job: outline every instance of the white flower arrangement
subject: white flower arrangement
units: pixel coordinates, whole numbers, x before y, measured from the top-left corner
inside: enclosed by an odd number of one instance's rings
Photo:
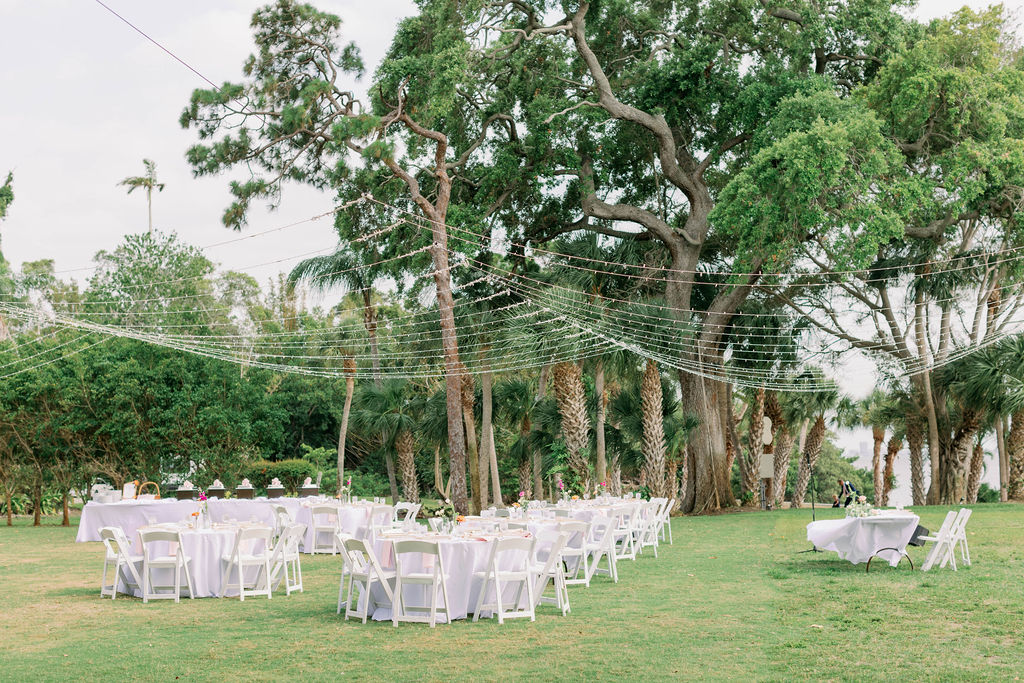
[[[867,502],[866,496],[859,496],[856,502],[846,508],[846,517],[862,518],[879,515],[880,511],[874,508],[871,504]]]

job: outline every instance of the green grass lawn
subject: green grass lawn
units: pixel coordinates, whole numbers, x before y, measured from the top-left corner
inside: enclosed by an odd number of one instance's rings
[[[547,606],[535,622],[458,622],[431,630],[426,625],[346,622],[334,615],[340,559],[327,556],[303,557],[305,593],[264,599],[142,603],[140,599],[99,599],[102,545],[73,543],[76,528],[30,527],[25,519],[13,528],[0,527],[0,680],[62,680],[70,678],[204,679],[421,680],[717,680],[1014,680],[1024,669],[1024,506],[984,505],[977,508],[968,527],[974,567],[959,570],[911,571],[905,562],[897,569],[873,564],[870,575],[830,553],[803,554],[809,509],[674,519],[675,545],[662,547],[659,560],[647,555],[621,564],[619,585],[599,577],[590,589],[571,587],[572,614],[564,619]],[[926,527],[938,528],[946,508],[919,509]],[[926,551],[912,547],[911,556],[918,567]],[[818,518],[842,514],[828,508]]]

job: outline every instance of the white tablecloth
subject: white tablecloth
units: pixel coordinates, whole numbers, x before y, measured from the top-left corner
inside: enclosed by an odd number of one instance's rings
[[[190,569],[193,581],[194,597],[219,597],[222,586],[222,577],[224,566],[222,558],[233,551],[237,530],[236,526],[227,525],[221,528],[203,529],[174,528],[179,531],[184,554],[190,558]],[[170,569],[153,570],[153,582],[158,585],[174,585],[174,570]],[[176,550],[168,543],[160,543],[154,550],[154,554],[169,554]],[[134,544],[133,552],[141,553],[141,542],[137,532],[131,537]],[[249,568],[245,575],[247,581],[254,581],[259,568]],[[263,541],[255,540],[249,551],[258,551]],[[184,574],[182,574],[182,596],[188,598]],[[136,566],[141,577],[143,565],[141,561]],[[226,594],[237,596],[237,589],[232,589]],[[231,581],[236,582],[238,577],[233,571]],[[141,598],[141,590],[136,590],[135,595]]]
[[[892,567],[897,565],[919,522],[919,516],[910,513],[861,517],[848,517],[843,519],[818,521],[807,524],[807,538],[816,548],[837,552],[840,558],[855,564],[866,563],[874,554],[886,560]],[[896,550],[880,550],[884,548],[896,548]]]
[[[434,535],[429,537],[415,536],[419,539],[439,541],[447,575],[447,586],[452,619],[464,619],[475,608],[484,579],[475,577],[474,573],[486,570],[491,551],[493,540]],[[402,536],[381,538],[375,545],[375,551],[384,568],[394,569],[393,540],[402,540]],[[422,586],[408,586],[403,589],[405,593],[405,604],[414,606],[430,606],[429,588]],[[522,562],[522,552],[507,552],[499,558],[500,565],[509,567]],[[372,618],[377,621],[390,620],[393,612],[389,606],[379,606],[372,613]],[[419,555],[420,561],[411,571],[433,571],[433,557]],[[515,590],[514,586],[502,590],[508,606],[513,601]],[[375,586],[375,598],[382,603],[386,601],[386,596],[380,586]],[[438,595],[438,605],[444,605],[439,588]],[[444,621],[443,615],[439,614],[438,621]],[[521,597],[525,605],[525,589]],[[481,617],[489,616],[489,612],[483,612]],[[494,599],[492,594],[487,599]]]
[[[180,501],[168,499],[141,502],[133,499],[112,503],[87,502],[83,508],[76,540],[78,542],[97,542],[101,540],[99,530],[103,527],[109,526],[120,527],[129,539],[133,538],[139,528],[151,523],[164,523],[179,522],[189,519],[191,514],[199,509],[199,503],[195,501]]]

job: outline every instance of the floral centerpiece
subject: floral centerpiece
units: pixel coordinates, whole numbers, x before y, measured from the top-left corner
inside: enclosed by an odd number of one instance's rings
[[[569,491],[566,486],[564,480],[558,477],[557,483],[557,487],[559,491],[560,498],[564,501],[568,501],[569,495]]]
[[[339,488],[339,492],[337,497],[342,501],[347,503],[351,501],[352,485],[352,480],[350,476]]]
[[[441,520],[440,530],[444,533],[449,533],[462,515],[458,515],[451,500],[447,498],[434,511],[433,516]]]
[[[846,516],[849,517],[861,518],[880,515],[880,511],[867,502],[866,496],[858,496],[858,500],[846,508]]]
[[[197,511],[191,514],[192,517],[196,518],[195,523],[196,528],[210,528],[210,521],[208,503],[208,498],[205,492],[199,490],[198,497],[199,507]]]
[[[595,487],[594,493],[595,497],[600,497],[606,495],[608,491],[607,484],[606,482],[602,481]]]

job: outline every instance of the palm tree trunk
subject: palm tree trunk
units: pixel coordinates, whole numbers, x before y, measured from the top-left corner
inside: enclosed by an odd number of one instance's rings
[[[610,491],[613,496],[621,496],[623,492],[622,490],[621,467],[621,460],[617,454],[613,451],[610,461],[610,477],[611,479],[609,487]]]
[[[741,484],[741,499],[749,499],[751,505],[758,505],[759,484],[757,476],[760,456],[763,450],[762,430],[765,402],[765,392],[762,387],[756,393],[751,415],[748,437],[748,448],[741,458],[740,476]]]
[[[531,489],[533,476],[532,471],[532,464],[530,458],[524,458],[517,467],[517,482],[520,490],[528,495]]]
[[[62,509],[63,513],[62,520],[62,526],[70,526],[68,492],[65,488],[62,492]]]
[[[995,421],[995,427],[998,459],[999,473],[1000,502],[1007,502],[1008,498],[1009,468],[1009,463],[1006,445],[1006,415],[997,415]]]
[[[785,496],[787,480],[794,440],[787,424],[782,423],[779,429],[776,433],[773,468],[772,503],[774,508],[781,508]]]
[[[411,431],[403,430],[396,438],[396,449],[398,453],[399,466],[402,474],[402,486],[404,498],[407,502],[418,503],[419,499],[418,482],[414,456],[415,452],[415,437]]]
[[[597,409],[595,425],[596,431],[595,441],[596,457],[596,477],[599,482],[607,482],[607,467],[605,433],[606,411],[605,371],[603,359],[599,358],[596,363],[594,380]]]
[[[1010,428],[1007,435],[1007,455],[1009,463],[1009,472],[1008,495],[1009,499],[1020,501],[1024,500],[1024,408],[1013,414]]]
[[[337,451],[338,488],[340,493],[340,489],[344,484],[345,453],[347,432],[354,390],[356,364],[352,357],[346,356],[344,360],[344,368],[346,376],[346,393],[341,421],[339,427],[339,433]]]
[[[874,493],[873,498],[873,504],[879,505],[883,504],[884,486],[881,451],[884,440],[884,430],[874,426],[872,430],[873,438],[873,454],[872,461]]]
[[[475,383],[472,375],[465,374],[461,375],[461,404],[462,418],[466,436],[467,458],[469,463],[470,479],[472,483],[471,496],[468,500],[471,514],[478,514],[482,508],[482,498],[480,489],[479,458],[475,425],[474,406]]]
[[[912,496],[912,501],[915,506],[924,505],[926,501],[926,493],[923,480],[924,472],[923,448],[924,444],[924,434],[921,423],[918,419],[909,418],[907,422],[907,440],[910,453]]]
[[[33,488],[33,501],[34,507],[33,526],[41,526],[42,504],[42,473],[37,473]]]
[[[980,442],[975,442],[970,461],[968,480],[967,479],[966,499],[968,504],[976,504],[980,487],[983,468],[984,452]]]
[[[805,448],[801,456],[797,477],[792,498],[791,507],[798,507],[802,506],[812,471],[821,452],[826,432],[824,415],[819,415],[815,421],[807,437]]]
[[[891,491],[893,479],[894,465],[898,452],[902,447],[902,440],[894,434],[890,439],[887,446],[887,450],[885,458],[883,481],[882,506],[889,506],[889,496]]]
[[[966,498],[966,477],[972,450],[972,445],[980,423],[980,415],[978,411],[972,408],[966,408],[961,418],[961,423],[954,436],[947,453],[946,465],[942,483],[941,500],[946,503],[955,504]]]
[[[368,335],[371,355],[371,365],[375,386],[379,389],[382,385],[382,381],[379,346],[377,335],[377,313],[372,301],[372,290],[365,287],[362,291],[363,305],[363,322]],[[392,500],[398,500],[398,489],[394,459],[389,449],[384,449],[384,456],[386,469]]]
[[[663,418],[663,395],[660,374],[655,361],[647,359],[641,385],[642,450],[644,457],[643,473],[652,496],[661,497],[665,495],[665,440]]]
[[[543,465],[542,454],[539,449],[534,448],[532,453],[533,485],[533,495],[536,500],[541,500],[545,499],[543,487]],[[546,365],[541,368],[536,395],[536,402],[540,402],[545,397],[546,393],[550,366]]]
[[[481,442],[486,445],[491,481],[492,501],[497,507],[502,504],[500,477],[494,443],[493,414],[493,375],[488,364],[481,376],[482,390],[482,431]],[[482,492],[486,490],[484,482],[481,487]],[[483,469],[483,461],[480,468]]]
[[[568,466],[575,474],[581,487],[590,489],[590,471],[588,454],[589,438],[589,417],[586,410],[586,399],[580,366],[574,362],[562,362],[554,365],[554,388],[561,418],[562,433],[568,452]]]
[[[922,396],[927,424],[928,446],[931,473],[930,484],[926,497],[927,504],[937,504],[939,495],[939,474],[940,452],[938,421],[932,387],[932,378],[930,369],[912,377],[911,380]],[[917,359],[926,365],[930,359],[927,343],[927,307],[924,296],[924,288],[918,287],[915,296],[915,340],[917,348]],[[922,269],[921,275],[927,275],[930,271],[930,266],[925,265]]]

